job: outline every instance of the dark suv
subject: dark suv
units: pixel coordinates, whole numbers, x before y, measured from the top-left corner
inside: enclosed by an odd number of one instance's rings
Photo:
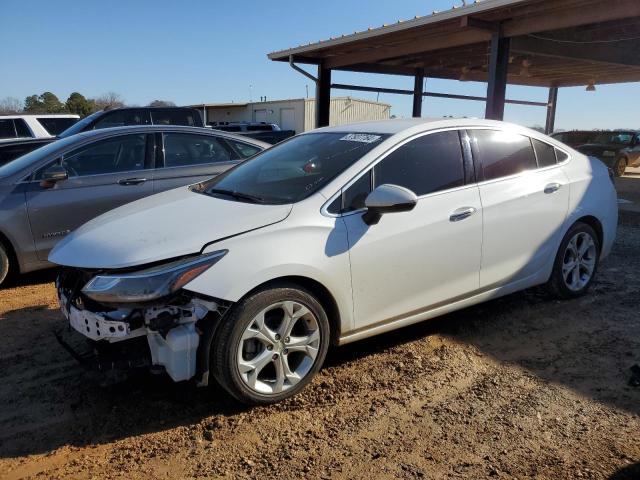
[[[78,133],[96,129],[122,126],[145,125],[176,125],[196,127],[205,127],[198,110],[187,107],[126,107],[124,108],[108,109],[96,112],[82,119],[60,134],[57,138],[64,138]]]

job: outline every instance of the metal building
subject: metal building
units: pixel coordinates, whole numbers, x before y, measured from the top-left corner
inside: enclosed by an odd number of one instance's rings
[[[315,128],[315,99],[301,99],[294,99],[241,103],[198,104],[190,106],[198,109],[202,112],[204,123],[209,124],[220,122],[259,122],[274,123],[284,130],[294,130],[297,134]],[[389,119],[391,106],[389,104],[348,97],[333,97],[330,102],[330,125],[339,125],[361,121]]]

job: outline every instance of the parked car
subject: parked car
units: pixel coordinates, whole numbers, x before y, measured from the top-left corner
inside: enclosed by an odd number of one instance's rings
[[[18,114],[16,115],[4,115],[0,116],[0,144],[7,142],[11,142],[17,139],[50,138],[54,137],[77,122],[80,116],[73,114],[54,114],[26,115]]]
[[[152,194],[209,178],[220,173],[269,146],[259,141],[202,128],[171,126],[134,126],[96,130],[75,135],[48,144],[0,167],[0,284],[5,279],[10,269],[23,273],[52,266],[47,260],[48,253],[57,242],[71,231],[96,216],[121,205]]]
[[[236,133],[248,136],[265,142],[271,144],[275,144],[280,142],[295,135],[295,130],[281,130],[279,126],[275,124],[263,122],[210,122],[209,126],[218,130]]]
[[[640,132],[629,130],[617,130],[613,131],[600,132],[587,143],[586,143],[575,148],[586,155],[595,156],[611,168],[616,176],[622,176],[628,166],[635,167],[640,166]]]
[[[97,129],[121,126],[146,125],[178,125],[196,127],[205,127],[200,112],[196,109],[186,107],[127,107],[123,108],[115,108],[98,111],[84,118],[70,128],[60,133],[58,138],[64,138],[79,133]]]
[[[599,131],[579,130],[574,130],[570,131],[558,132],[551,134],[551,137],[573,148],[575,148],[581,145],[588,143],[596,136],[600,133]]]
[[[0,143],[0,166],[1,166],[13,160],[34,150],[54,141],[56,138],[40,138],[36,139],[24,139],[8,142]]]
[[[145,351],[149,362],[163,368],[174,381],[193,379],[205,386],[213,375],[230,394],[242,402],[260,404],[276,402],[299,392],[321,367],[330,343],[342,345],[542,283],[559,297],[570,298],[584,294],[592,282],[600,260],[610,252],[617,224],[616,194],[605,165],[535,131],[497,121],[411,119],[364,123],[319,129],[297,136],[271,148],[211,180],[155,195],[119,208],[89,222],[59,243],[49,256],[51,262],[64,266],[58,280],[59,303],[71,326],[102,352],[121,364]]]

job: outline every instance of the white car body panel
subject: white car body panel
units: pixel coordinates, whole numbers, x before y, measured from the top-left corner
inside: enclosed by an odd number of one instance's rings
[[[17,137],[4,139],[0,139],[0,143],[16,141],[17,140],[24,140],[32,138],[52,138],[56,136],[49,133],[38,120],[38,118],[69,118],[80,119],[79,115],[73,114],[41,114],[37,115],[2,115],[0,118],[5,119],[23,119],[32,133],[32,137]]]
[[[206,243],[282,221],[291,211],[291,205],[262,205],[242,203],[204,196],[190,191],[188,187],[181,187],[147,197],[115,209],[88,222],[58,243],[49,256],[49,260],[58,264],[88,268],[124,268],[200,252]],[[105,229],[114,233],[105,236]]]
[[[187,284],[184,289],[234,303],[258,286],[281,277],[303,277],[319,283],[331,294],[338,308],[341,329],[339,343],[350,342],[545,282],[549,277],[561,238],[575,221],[586,216],[595,217],[603,228],[602,257],[607,255],[615,238],[617,207],[615,191],[605,166],[536,131],[500,122],[470,119],[432,120],[416,119],[365,123],[315,130],[320,131],[389,133],[393,135],[307,199],[292,205],[259,205],[222,200],[184,190],[174,190],[130,204],[91,221],[58,244],[49,259],[55,263],[86,268],[122,268],[201,251],[229,250],[222,260]],[[322,210],[347,183],[397,144],[418,134],[443,129],[501,128],[537,138],[570,154],[570,158],[563,164],[511,178],[467,186],[421,197],[413,212],[384,214],[379,224],[365,227],[358,212],[334,217]],[[477,212],[461,222],[451,223],[448,216],[461,207],[475,207]],[[544,186],[555,182],[563,184],[556,193],[544,194]]]

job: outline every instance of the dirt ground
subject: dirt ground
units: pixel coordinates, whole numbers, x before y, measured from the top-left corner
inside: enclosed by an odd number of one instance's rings
[[[65,325],[57,307],[51,272],[25,276],[0,294],[0,478],[336,478],[433,478],[640,479],[640,388],[628,386],[631,365],[640,362],[640,214],[623,214],[614,253],[603,264],[591,293],[582,299],[562,302],[551,300],[535,288],[402,330],[329,351],[327,365],[303,393],[276,406],[256,408],[240,407],[218,388],[203,390],[187,384],[174,385],[160,377],[143,376],[117,386],[101,387],[95,377],[76,364],[53,338],[52,329]]]

